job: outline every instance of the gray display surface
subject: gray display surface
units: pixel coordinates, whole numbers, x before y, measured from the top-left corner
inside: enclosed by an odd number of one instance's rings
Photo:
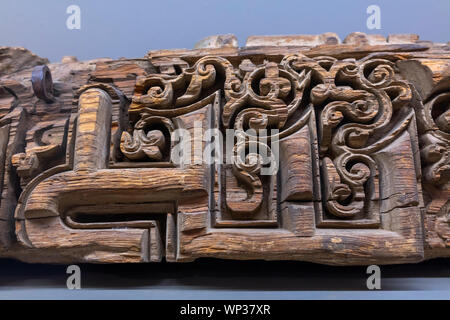
[[[381,266],[381,290],[368,290],[366,284],[367,276],[365,267],[336,267],[297,262],[235,261],[201,259],[193,263],[179,264],[164,263],[160,264],[116,265],[81,265],[81,290],[69,290],[65,287],[68,274],[66,274],[67,265],[49,265],[27,264],[11,260],[1,260],[0,265],[0,299],[187,299],[322,299],[450,299],[450,262],[445,259],[437,259],[414,265],[401,265]]]

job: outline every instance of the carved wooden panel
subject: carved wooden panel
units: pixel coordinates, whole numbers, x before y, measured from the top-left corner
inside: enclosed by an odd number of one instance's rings
[[[342,265],[418,262],[426,258],[450,255],[449,175],[450,171],[449,131],[450,79],[448,46],[421,43],[414,37],[382,39],[359,34],[350,35],[342,45],[336,35],[328,34],[312,37],[295,36],[296,46],[283,47],[284,38],[250,38],[247,46],[239,49],[231,46],[150,52],[146,58],[67,63],[25,69],[3,77],[0,107],[4,115],[0,122],[0,164],[2,168],[1,237],[0,255],[29,261],[54,262],[127,262],[190,261],[202,257],[233,259],[299,260]]]

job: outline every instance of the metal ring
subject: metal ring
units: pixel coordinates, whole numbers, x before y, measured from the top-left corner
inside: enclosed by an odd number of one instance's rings
[[[49,69],[46,65],[40,65],[42,66],[37,66],[33,68],[31,80],[34,93],[38,98],[50,103],[54,101],[53,90],[53,83],[51,73]]]

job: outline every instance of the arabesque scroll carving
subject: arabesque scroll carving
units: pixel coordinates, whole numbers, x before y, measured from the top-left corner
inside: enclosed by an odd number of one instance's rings
[[[350,265],[417,262],[430,257],[449,255],[449,141],[449,82],[443,71],[447,60],[434,54],[445,49],[417,43],[395,43],[359,34],[340,45],[338,36],[328,35],[290,40],[307,41],[304,46],[277,46],[254,45],[239,49],[234,47],[150,52],[145,59],[104,60],[90,63],[59,64],[39,67],[42,79],[34,78],[35,86],[21,79],[32,74],[30,67],[7,78],[0,77],[0,161],[1,170],[0,255],[41,262],[127,262],[190,261],[203,257],[234,259],[300,260],[331,264]],[[432,74],[430,82],[422,82],[421,68]],[[255,38],[249,43],[266,43],[270,38]],[[332,41],[324,47],[315,42]],[[413,69],[405,73],[410,61]]]

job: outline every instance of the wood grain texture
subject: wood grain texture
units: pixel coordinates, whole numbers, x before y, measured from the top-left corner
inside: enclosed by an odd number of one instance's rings
[[[333,32],[319,35],[251,36],[244,47],[239,48],[233,35],[212,36],[199,42],[193,50],[183,49],[151,51],[142,59],[102,59],[80,62],[68,56],[61,63],[47,64],[52,80],[51,99],[43,99],[38,86],[32,86],[31,76],[34,67],[48,62],[25,50],[0,48],[0,70],[12,70],[0,76],[0,255],[32,262],[70,263],[75,262],[108,263],[160,262],[187,262],[203,257],[231,259],[301,260],[334,265],[355,265],[412,263],[431,258],[450,256],[450,68],[450,46],[422,41],[415,35],[371,35],[352,33],[342,41]],[[219,150],[217,161],[205,162],[204,151],[214,145]],[[2,51],[17,54],[18,64],[11,69],[12,62],[1,58]],[[177,152],[181,140],[188,148],[180,163]],[[226,132],[233,129],[232,145],[226,145]],[[35,71],[34,81],[48,82]]]

